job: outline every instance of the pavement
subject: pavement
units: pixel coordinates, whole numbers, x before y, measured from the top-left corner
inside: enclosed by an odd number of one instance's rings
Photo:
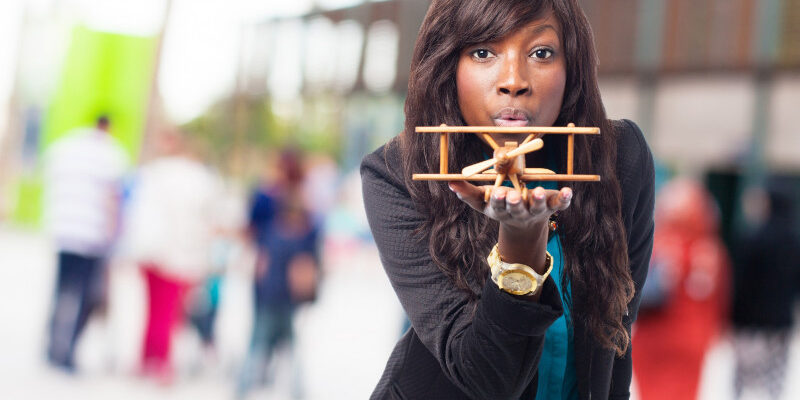
[[[196,334],[189,328],[182,329],[176,336],[173,357],[178,373],[170,386],[138,377],[136,370],[144,319],[145,291],[136,267],[122,262],[113,264],[109,281],[109,303],[105,313],[92,319],[80,341],[77,359],[79,373],[68,375],[48,367],[43,356],[46,326],[51,302],[55,272],[53,247],[42,233],[0,225],[0,384],[0,398],[7,399],[230,399],[234,397],[233,382],[249,341],[251,299],[247,268],[230,268],[226,276],[217,324],[217,352],[204,351]],[[305,399],[367,399],[380,375],[402,327],[402,311],[380,266],[377,250],[371,244],[343,238],[326,245],[325,277],[316,302],[300,310],[296,322],[297,339],[294,359],[286,349],[277,354],[274,385],[251,393],[247,398],[290,399],[294,382],[300,382]],[[699,396],[700,400],[732,399],[733,356],[729,341],[724,338],[707,355]],[[784,399],[800,399],[800,348],[800,335],[795,333]]]

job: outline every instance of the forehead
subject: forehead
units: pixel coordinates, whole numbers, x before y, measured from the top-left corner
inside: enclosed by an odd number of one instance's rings
[[[507,33],[501,40],[506,37],[520,34],[533,37],[533,36],[554,35],[560,39],[562,31],[560,23],[550,10],[540,16],[514,30]]]

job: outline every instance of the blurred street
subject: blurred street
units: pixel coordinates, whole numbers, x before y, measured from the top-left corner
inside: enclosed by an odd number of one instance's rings
[[[90,322],[79,349],[78,361],[82,371],[75,378],[48,368],[41,353],[55,270],[49,246],[43,235],[4,227],[0,229],[0,293],[0,321],[14,321],[0,332],[0,394],[5,399],[79,398],[88,400],[112,397],[122,399],[224,399],[233,397],[232,376],[235,363],[242,358],[250,320],[248,303],[250,288],[242,276],[226,275],[226,290],[220,316],[219,367],[200,365],[198,338],[187,328],[179,336],[175,357],[178,368],[183,371],[175,385],[165,387],[137,378],[134,368],[144,316],[141,282],[129,278],[136,277],[134,270],[121,266],[111,284],[115,293],[109,301],[110,319],[96,318]],[[402,313],[392,290],[380,267],[377,252],[368,245],[361,248],[340,248],[324,267],[328,271],[317,302],[301,311],[297,323],[298,350],[307,399],[366,399],[377,381],[400,330]],[[724,338],[709,352],[704,369],[699,398],[705,400],[732,398],[733,356],[730,343]],[[795,331],[784,399],[800,398],[800,373],[800,332]],[[274,387],[252,393],[249,398],[289,398],[288,376],[291,372],[284,357],[278,357],[279,369]]]
[[[6,399],[47,399],[51,398],[118,399],[162,398],[177,399],[233,399],[234,365],[241,361],[249,335],[251,287],[245,279],[234,274],[227,276],[218,324],[219,334],[218,362],[204,363],[196,335],[190,328],[179,334],[174,355],[179,375],[174,385],[166,387],[135,377],[135,364],[139,351],[145,301],[142,282],[135,269],[117,265],[110,282],[111,292],[106,319],[96,318],[91,320],[79,345],[77,361],[80,371],[75,378],[47,367],[42,351],[54,277],[55,266],[50,247],[43,235],[0,227],[0,304],[0,320],[4,321],[0,337],[0,397]],[[297,339],[306,399],[366,399],[378,379],[401,328],[401,310],[380,266],[376,250],[371,246],[357,247],[351,243],[340,245],[323,268],[328,271],[316,303],[299,312],[297,320]],[[279,354],[276,386],[251,393],[248,398],[289,398],[288,377],[290,370]]]

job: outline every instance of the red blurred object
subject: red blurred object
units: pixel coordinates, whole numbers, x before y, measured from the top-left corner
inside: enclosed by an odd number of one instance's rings
[[[146,280],[149,296],[147,321],[142,350],[142,373],[155,378],[162,383],[168,384],[172,381],[174,373],[170,360],[172,337],[174,329],[179,326],[183,318],[183,312],[187,294],[191,286],[187,283],[164,275],[159,267],[151,263],[142,263],[142,271]]]
[[[677,180],[667,184],[660,192],[656,204],[656,228],[653,253],[648,279],[661,286],[663,301],[658,305],[641,308],[633,336],[634,350],[634,370],[642,400],[667,399],[695,399],[705,354],[723,327],[727,307],[729,258],[718,236],[718,212],[711,196],[699,183],[689,180]]]

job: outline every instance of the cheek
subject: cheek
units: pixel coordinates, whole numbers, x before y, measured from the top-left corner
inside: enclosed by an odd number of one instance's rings
[[[554,89],[557,93],[559,97],[563,99],[564,91],[565,93],[566,81],[566,74],[567,73],[563,72],[559,74],[559,76],[554,80],[555,84],[555,89]]]
[[[461,104],[472,96],[470,96],[474,91],[474,82],[470,79],[468,71],[465,71],[463,68],[459,67],[457,71],[456,77],[456,81],[459,104]]]
[[[545,107],[548,111],[548,114],[553,114],[553,121],[557,116],[561,109],[562,104],[565,91],[566,81],[566,71],[561,70],[546,74],[546,78],[542,80],[546,84],[540,88],[542,88],[548,103]]]
[[[456,81],[459,107],[463,117],[467,123],[472,123],[477,116],[476,114],[481,107],[482,89],[481,81],[473,69],[459,65],[456,75]]]

